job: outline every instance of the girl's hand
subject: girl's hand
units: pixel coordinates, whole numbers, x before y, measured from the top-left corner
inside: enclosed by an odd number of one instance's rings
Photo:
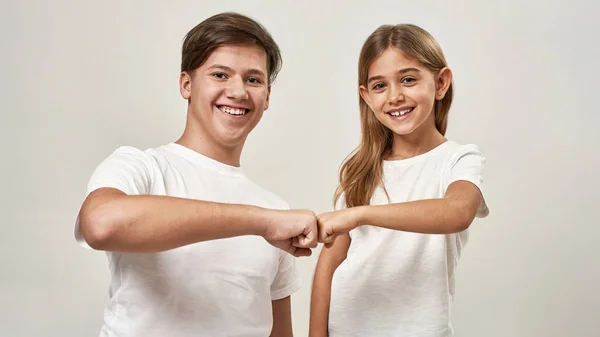
[[[332,243],[337,235],[338,235],[347,233],[360,225],[360,207],[355,207],[346,209],[324,213],[317,216],[317,221],[319,236],[319,242],[324,243]]]

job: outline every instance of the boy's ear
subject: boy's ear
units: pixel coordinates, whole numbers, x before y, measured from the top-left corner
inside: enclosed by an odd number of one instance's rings
[[[270,100],[271,89],[271,85],[268,86],[268,87],[266,99],[265,112],[268,109]]]
[[[184,99],[189,100],[191,96],[191,81],[192,79],[190,75],[186,72],[182,72],[180,75],[179,83],[180,87],[180,91],[181,95]]]

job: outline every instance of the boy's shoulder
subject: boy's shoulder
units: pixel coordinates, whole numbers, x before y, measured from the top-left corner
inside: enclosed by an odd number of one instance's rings
[[[143,148],[130,145],[120,145],[113,149],[111,153],[105,159],[119,159],[124,161],[139,162],[147,163],[154,160],[158,157],[162,157],[162,147],[155,147]]]

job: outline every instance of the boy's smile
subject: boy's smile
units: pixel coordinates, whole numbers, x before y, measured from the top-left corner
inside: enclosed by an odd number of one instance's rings
[[[182,73],[181,87],[182,97],[189,99],[188,115],[193,126],[206,144],[211,148],[223,151],[240,151],[248,135],[258,123],[268,106],[270,91],[267,74],[266,51],[259,45],[224,45],[214,50],[203,65],[195,70],[191,76]]]

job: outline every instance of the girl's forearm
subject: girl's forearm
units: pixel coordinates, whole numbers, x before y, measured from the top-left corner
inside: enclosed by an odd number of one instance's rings
[[[351,241],[349,234],[337,236],[332,243],[324,245],[321,252],[317,264],[312,289],[310,309],[310,316],[309,337],[326,337],[328,334],[328,327],[331,292],[332,281],[334,273],[341,263],[346,259]]]
[[[477,208],[459,200],[455,200],[447,198],[442,198],[438,199],[431,199],[392,204],[371,206],[360,206],[358,212],[358,225],[366,224],[379,227],[410,232],[429,234],[446,234],[459,232],[464,230],[469,227],[474,218]]]

